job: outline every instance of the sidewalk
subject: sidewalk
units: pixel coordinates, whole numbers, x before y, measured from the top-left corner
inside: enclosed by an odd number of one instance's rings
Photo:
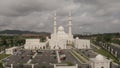
[[[5,51],[1,51],[0,54],[3,54],[4,52]]]
[[[120,48],[120,45],[113,43],[110,44],[113,45],[116,47]]]
[[[96,44],[91,43],[91,45],[98,49],[100,49],[100,47],[95,45]]]

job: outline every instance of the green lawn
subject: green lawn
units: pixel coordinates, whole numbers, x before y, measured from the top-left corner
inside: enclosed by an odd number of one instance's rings
[[[119,40],[113,39],[115,40],[110,41],[116,44],[120,45],[120,40]]]
[[[0,60],[1,60],[11,55],[5,54],[0,54]],[[2,61],[1,63],[0,61],[0,68],[4,68],[3,65]]]
[[[0,54],[0,60],[5,58],[9,56],[8,54]]]
[[[80,53],[86,60],[90,61],[88,60],[90,59],[81,52],[77,52]]]
[[[96,52],[105,56],[109,59],[111,59],[116,63],[120,64],[119,60],[110,53],[104,49],[102,48],[98,50],[95,50]]]

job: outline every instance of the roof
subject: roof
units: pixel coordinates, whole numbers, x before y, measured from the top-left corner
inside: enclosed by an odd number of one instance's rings
[[[99,61],[102,61],[106,58],[101,55],[99,54],[94,58]]]
[[[94,58],[89,59],[93,62],[109,62],[111,61],[105,58],[105,57],[100,54],[99,54]]]

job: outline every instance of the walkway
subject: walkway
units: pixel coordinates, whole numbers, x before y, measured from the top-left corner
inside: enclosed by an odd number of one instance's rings
[[[58,63],[61,63],[60,57],[58,51],[56,49],[56,52]]]
[[[32,59],[28,59],[30,60],[26,63],[29,64],[30,64],[33,58],[34,59],[36,57],[37,53],[35,53],[32,57]]]

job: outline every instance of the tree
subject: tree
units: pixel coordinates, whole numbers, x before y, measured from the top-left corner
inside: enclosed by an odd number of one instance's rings
[[[48,68],[44,65],[42,65],[41,68]]]
[[[3,63],[0,62],[0,68],[4,68]]]
[[[75,65],[71,62],[67,62],[68,66],[72,66]]]
[[[101,36],[97,36],[96,38],[96,42],[102,41],[102,37]]]
[[[112,36],[110,35],[105,35],[104,37],[103,35],[103,40],[108,43],[109,42],[111,42]]]

